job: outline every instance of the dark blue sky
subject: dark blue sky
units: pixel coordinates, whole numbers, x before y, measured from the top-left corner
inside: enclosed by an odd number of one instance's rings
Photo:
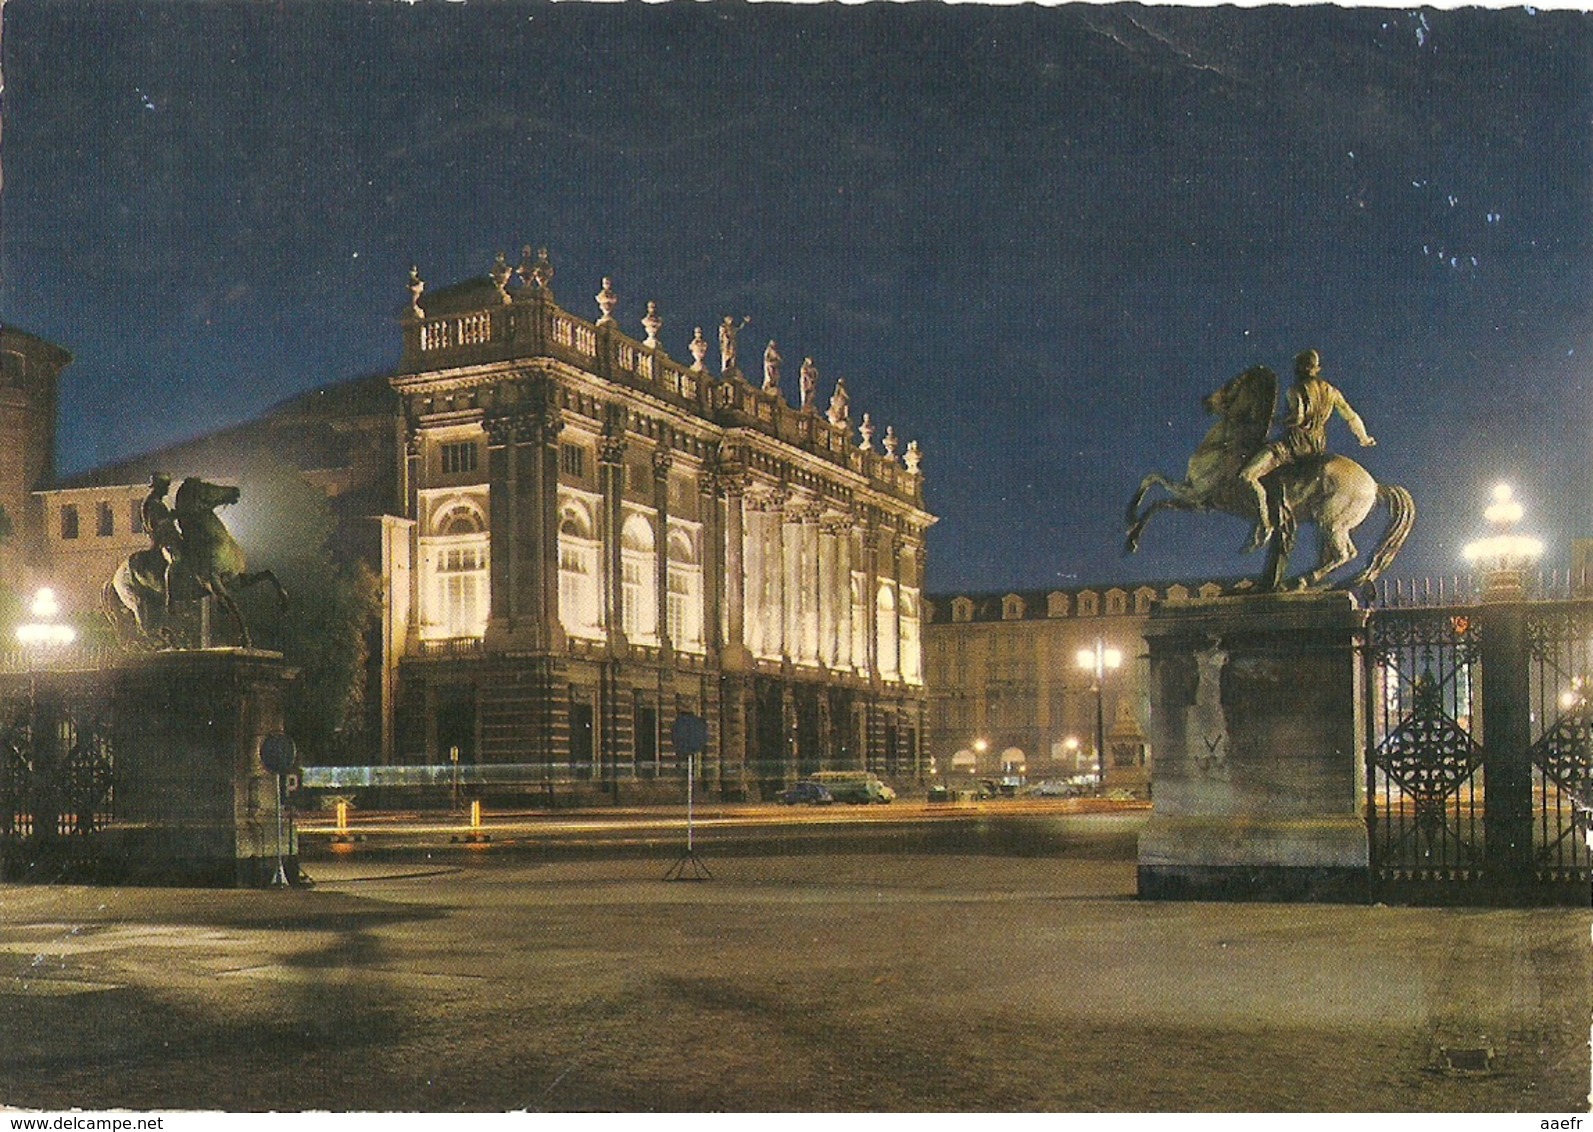
[[[745,341],[818,360],[825,388],[844,375],[854,406],[925,449],[933,588],[997,588],[1250,570],[1237,518],[1175,515],[1150,526],[1140,556],[1120,557],[1121,509],[1144,471],[1178,473],[1206,428],[1200,397],[1257,361],[1287,374],[1294,352],[1312,345],[1380,442],[1359,456],[1377,477],[1409,486],[1421,511],[1416,534],[1394,573],[1456,570],[1492,482],[1513,480],[1559,565],[1571,537],[1593,535],[1589,363],[1593,354],[1593,20],[1569,11],[910,6],[126,3],[10,0],[4,5],[0,213],[0,317],[74,352],[63,396],[62,470],[75,471],[246,417],[296,391],[393,366],[409,264],[436,287],[486,270],[496,250],[549,246],[561,303],[590,318],[602,276],[613,276],[632,333],[649,297],[660,303],[666,348],[682,359],[693,326],[750,314]]]

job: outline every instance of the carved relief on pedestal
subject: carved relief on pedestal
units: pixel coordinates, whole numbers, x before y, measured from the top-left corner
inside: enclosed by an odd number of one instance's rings
[[[1223,780],[1229,777],[1228,750],[1229,739],[1227,723],[1221,695],[1222,672],[1230,655],[1220,647],[1220,641],[1213,638],[1207,648],[1194,654],[1197,666],[1197,683],[1194,703],[1184,711],[1184,747],[1194,772],[1199,777]]]

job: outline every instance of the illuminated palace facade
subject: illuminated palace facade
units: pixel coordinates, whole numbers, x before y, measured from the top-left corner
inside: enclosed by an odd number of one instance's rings
[[[591,322],[557,305],[546,255],[513,271],[501,259],[488,276],[430,293],[413,277],[400,370],[390,381],[400,400],[400,517],[386,522],[382,567],[390,588],[383,634],[392,762],[512,764],[521,781],[582,782],[632,798],[684,772],[669,737],[679,714],[699,714],[710,724],[698,778],[725,798],[760,797],[819,769],[870,769],[899,782],[924,778],[926,707],[921,646],[927,513],[916,443],[902,453],[890,430],[877,448],[868,416],[854,423],[842,384],[821,410],[814,364],[802,363],[795,405],[786,400],[776,345],[759,352],[753,383],[738,363],[735,325],[718,326],[719,371],[710,372],[702,330],[690,341],[691,364],[676,362],[659,345],[657,309],[649,303],[641,339],[623,332],[614,314],[619,300],[606,279]]]

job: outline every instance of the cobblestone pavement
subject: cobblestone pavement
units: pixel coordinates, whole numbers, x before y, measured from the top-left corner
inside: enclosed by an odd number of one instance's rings
[[[309,864],[315,887],[281,892],[0,886],[0,1102],[42,1109],[622,1110],[1586,1111],[1589,1087],[1590,913],[1580,910],[1458,910],[1308,905],[1157,904],[1135,901],[1132,861],[965,855],[743,857],[711,860],[711,882],[663,883],[668,858],[536,861],[521,856],[458,852],[404,861],[352,857]],[[1442,1047],[1457,1053],[1492,1048],[1492,1070],[1466,1075],[1440,1071]]]

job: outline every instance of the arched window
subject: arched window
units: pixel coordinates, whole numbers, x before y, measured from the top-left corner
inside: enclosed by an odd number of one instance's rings
[[[900,648],[902,677],[907,683],[922,684],[923,678],[920,608],[919,597],[915,590],[904,589],[901,596],[900,609],[900,629],[901,633]]]
[[[954,623],[964,623],[973,621],[974,607],[974,601],[964,596],[959,596],[952,601],[952,619]]]
[[[435,639],[482,637],[490,611],[489,537],[484,513],[474,501],[459,499],[441,504],[433,513],[431,536],[421,540],[423,579],[423,636]]]
[[[878,590],[876,603],[877,615],[877,633],[879,668],[881,675],[898,675],[898,639],[897,598],[892,584],[882,581]]]
[[[692,538],[685,530],[671,529],[667,542],[668,564],[667,624],[672,646],[678,650],[701,653],[704,649],[702,634],[702,570]]]
[[[602,614],[599,580],[599,547],[593,532],[592,518],[583,503],[567,499],[560,508],[559,545],[560,619],[566,631],[573,635],[593,638],[602,636]]]
[[[623,523],[621,541],[622,594],[624,632],[629,640],[657,644],[656,568],[654,531],[650,520],[639,514],[631,514]]]
[[[852,611],[852,662],[856,670],[865,671],[867,667],[870,614],[870,604],[867,600],[865,575],[855,570],[852,575],[851,595]]]
[[[479,534],[486,530],[485,517],[477,505],[469,500],[455,500],[438,508],[434,514],[431,533],[437,537],[449,537]]]

